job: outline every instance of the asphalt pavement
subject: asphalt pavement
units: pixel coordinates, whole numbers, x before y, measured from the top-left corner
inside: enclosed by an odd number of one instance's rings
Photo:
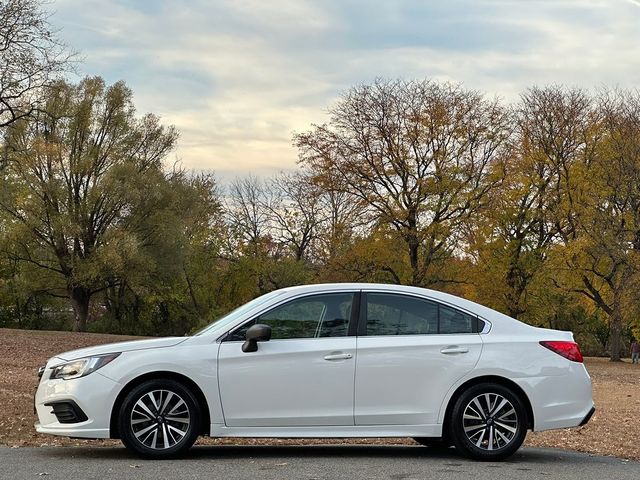
[[[387,479],[391,480],[458,479],[472,478],[476,480],[514,479],[611,480],[640,479],[640,462],[577,453],[553,449],[524,448],[506,462],[483,463],[467,460],[457,455],[453,448],[445,451],[418,446],[319,445],[312,446],[200,446],[193,448],[185,458],[177,460],[145,461],[129,454],[124,448],[85,447],[0,448],[0,479],[15,480],[43,478],[48,480],[101,479],[138,480],[187,479],[294,479],[299,480],[341,479],[356,480]]]

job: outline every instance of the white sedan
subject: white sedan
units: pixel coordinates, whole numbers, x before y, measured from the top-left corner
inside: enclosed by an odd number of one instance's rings
[[[437,291],[394,285],[360,284],[325,284],[286,288],[266,294],[234,310],[191,337],[152,339],[97,346],[64,353],[50,359],[40,370],[41,379],[34,399],[38,417],[35,429],[41,433],[86,438],[120,438],[126,447],[142,456],[155,458],[173,456],[188,449],[200,434],[215,437],[333,437],[411,437],[425,445],[455,446],[462,454],[481,460],[505,459],[520,447],[528,429],[536,431],[584,425],[594,412],[590,378],[582,362],[580,350],[571,333],[529,326],[481,305]]]

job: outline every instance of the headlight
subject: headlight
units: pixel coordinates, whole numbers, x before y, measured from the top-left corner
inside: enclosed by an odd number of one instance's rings
[[[112,353],[109,354],[87,357],[75,360],[53,367],[50,379],[61,379],[66,380],[78,378],[85,376],[95,371],[109,363],[119,356],[121,353]]]

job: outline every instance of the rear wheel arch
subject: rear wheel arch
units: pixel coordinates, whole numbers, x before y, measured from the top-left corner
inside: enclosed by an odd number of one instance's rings
[[[469,388],[476,385],[486,383],[491,383],[498,384],[510,389],[514,394],[518,396],[525,406],[527,415],[527,427],[532,430],[534,425],[534,417],[532,407],[529,398],[521,387],[513,381],[505,377],[490,375],[486,375],[472,378],[468,380],[457,388],[451,397],[449,398],[445,412],[443,423],[443,437],[446,437],[449,431],[452,411],[457,399]]]
[[[201,414],[201,418],[200,435],[209,435],[210,431],[210,415],[208,403],[204,394],[198,385],[187,376],[175,372],[167,371],[156,371],[144,374],[137,377],[128,382],[120,391],[112,407],[110,417],[110,438],[120,438],[118,426],[118,416],[122,405],[128,393],[138,386],[146,381],[154,379],[165,379],[177,381],[190,390],[197,399]]]

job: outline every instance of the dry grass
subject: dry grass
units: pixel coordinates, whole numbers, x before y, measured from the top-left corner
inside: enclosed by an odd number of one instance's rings
[[[60,445],[80,443],[69,439],[40,435],[36,433],[33,427],[36,417],[33,411],[33,396],[38,380],[36,371],[38,367],[44,365],[47,359],[56,354],[73,349],[94,345],[127,340],[135,337],[98,334],[0,329],[0,403],[3,407],[0,419],[0,445],[17,446]]]
[[[34,420],[32,398],[37,382],[36,369],[56,353],[86,346],[130,339],[122,336],[60,332],[27,331],[0,329],[0,387],[0,403],[3,407],[3,413],[0,419],[0,445],[16,446],[73,445],[85,444],[85,441],[36,434],[33,428]],[[566,448],[595,454],[610,455],[640,460],[640,444],[636,438],[640,420],[640,366],[627,363],[614,363],[598,358],[587,358],[586,364],[594,382],[594,395],[597,411],[589,424],[582,428],[536,433],[530,433],[527,438],[527,445]],[[202,439],[200,443],[215,444],[225,443],[280,444],[326,443],[315,439],[308,440],[242,439]],[[409,439],[369,439],[365,440],[349,440],[348,443],[410,443]],[[91,445],[118,444],[114,441],[92,442]]]

